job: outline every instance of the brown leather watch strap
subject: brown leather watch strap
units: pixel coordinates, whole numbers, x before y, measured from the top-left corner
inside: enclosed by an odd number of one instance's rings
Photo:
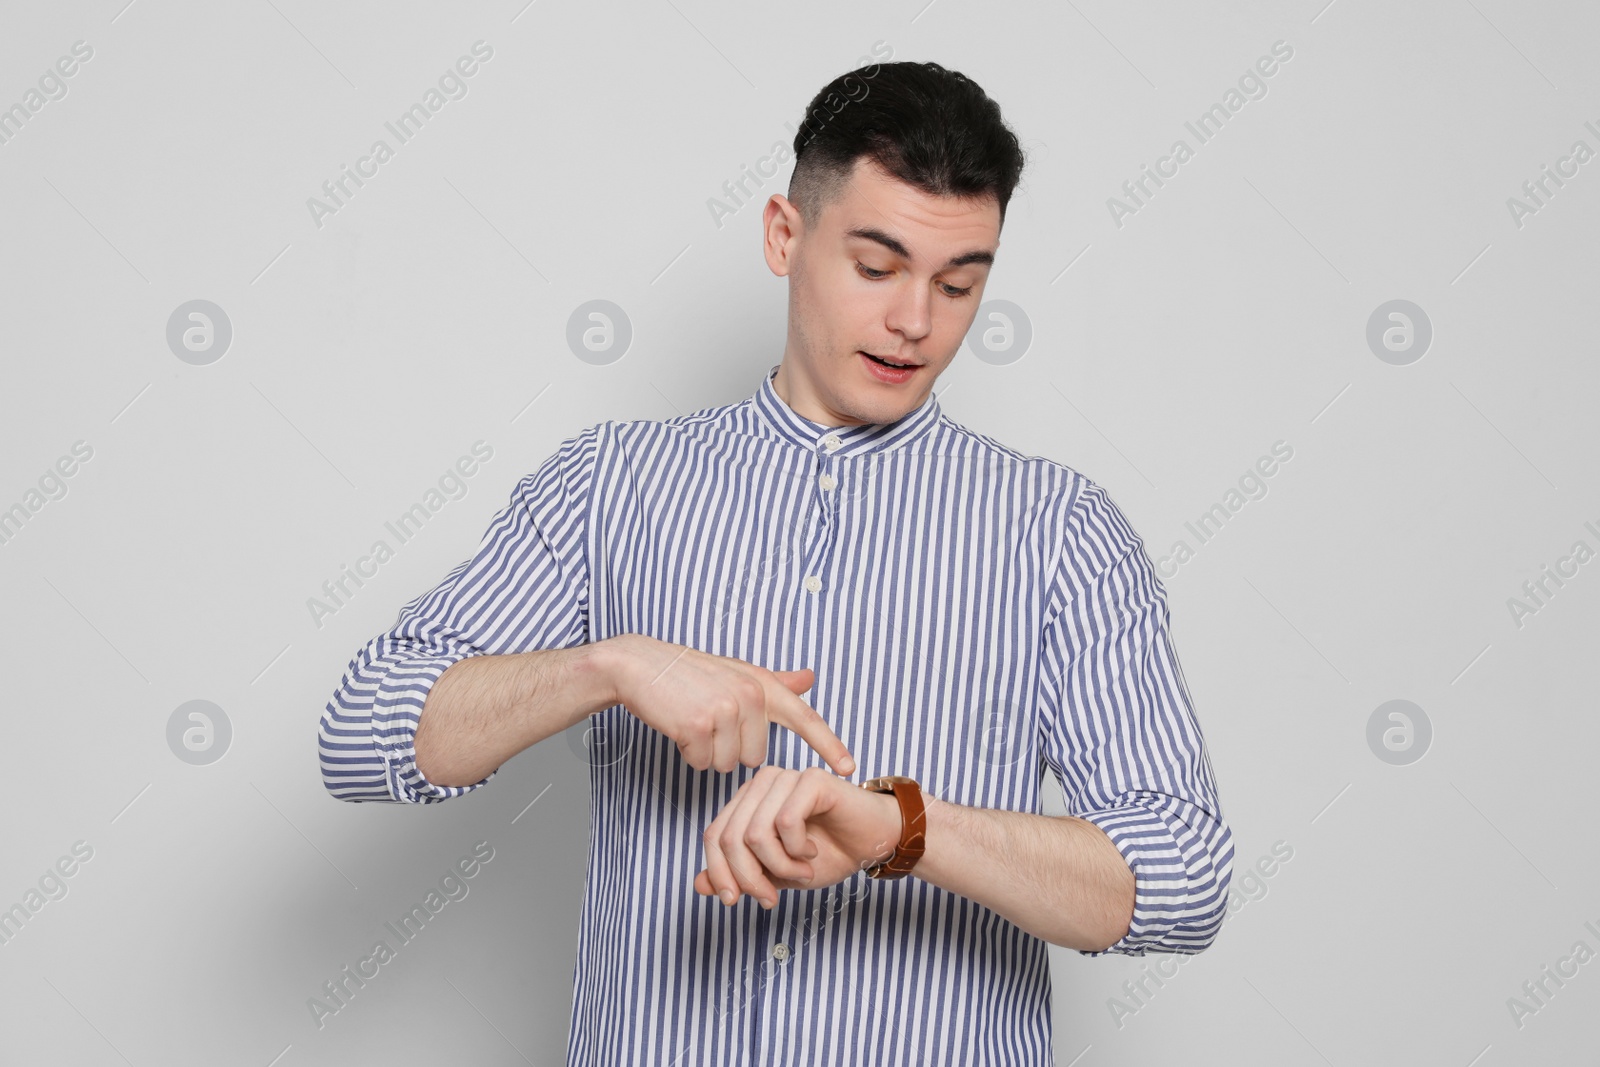
[[[863,783],[863,788],[878,792],[892,792],[898,803],[901,815],[901,832],[898,844],[890,857],[867,868],[866,873],[871,878],[885,880],[899,879],[909,874],[925,851],[925,806],[920,784],[911,777],[891,775],[875,778]]]

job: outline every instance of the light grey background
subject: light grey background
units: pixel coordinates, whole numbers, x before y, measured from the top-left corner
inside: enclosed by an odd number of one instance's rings
[[[760,199],[786,186],[788,165],[719,228],[706,202],[791,132],[811,94],[884,43],[896,59],[933,59],[970,75],[997,99],[1031,155],[986,296],[1024,310],[1032,347],[1008,364],[961,354],[937,385],[956,420],[1106,484],[1158,560],[1280,440],[1294,453],[1187,563],[1163,563],[1176,637],[1236,843],[1235,912],[1203,956],[1088,960],[1053,949],[1057,1059],[1064,1064],[1509,1064],[1565,1061],[1592,1050],[1600,964],[1585,961],[1534,1014],[1507,1003],[1600,930],[1593,808],[1600,562],[1587,562],[1519,626],[1507,602],[1581,541],[1600,549],[1595,299],[1600,160],[1589,162],[1519,225],[1506,201],[1582,141],[1600,151],[1600,17],[1592,4],[1490,0],[1008,4],[455,3],[109,2],[6,5],[0,26],[0,108],[15,104],[79,40],[94,53],[0,150],[0,509],[19,503],[79,440],[94,453],[0,550],[5,749],[0,908],[18,903],[77,841],[94,852],[0,951],[0,1056],[6,1063],[137,1064],[559,1063],[564,1048],[587,828],[586,763],[560,738],[519,756],[478,795],[430,807],[337,804],[322,789],[314,750],[317,718],[356,649],[472,551],[513,485],[577,430],[604,419],[662,418],[745,397],[782,354],[787,288],[759,258]],[[496,852],[458,900],[320,1030],[306,1004],[480,840]],[[481,438],[495,454],[427,526],[320,627],[307,605]],[[494,55],[337,213],[316,225],[306,204],[480,39]],[[595,298],[624,308],[634,335],[623,359],[592,366],[567,349],[568,316]],[[1435,335],[1422,359],[1397,367],[1367,346],[1368,316],[1396,298],[1423,308]],[[221,360],[193,366],[167,346],[168,317],[196,298],[222,307],[234,334]],[[168,719],[188,700],[214,701],[233,727],[222,759],[192,766],[168,748]],[[1368,747],[1368,719],[1395,698],[1423,708],[1433,732],[1425,758],[1395,766]],[[1294,53],[1208,144],[1184,130],[1280,40]],[[1120,227],[1106,203],[1181,137],[1196,154]],[[1177,976],[1135,1001],[1122,987],[1159,965]]]

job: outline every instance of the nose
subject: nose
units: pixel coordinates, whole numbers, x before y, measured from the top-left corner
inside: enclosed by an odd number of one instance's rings
[[[913,341],[924,337],[931,331],[931,318],[932,284],[915,282],[897,288],[885,319],[887,328]]]

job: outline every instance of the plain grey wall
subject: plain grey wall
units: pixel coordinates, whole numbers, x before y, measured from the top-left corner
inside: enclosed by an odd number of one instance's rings
[[[322,790],[314,749],[317,718],[355,650],[470,554],[513,485],[577,430],[604,419],[662,418],[745,397],[782,353],[787,288],[759,258],[760,200],[787,185],[788,164],[720,222],[708,202],[773,149],[821,84],[873,56],[936,61],[969,74],[998,100],[1031,156],[972,341],[937,385],[955,419],[1106,484],[1165,575],[1180,654],[1236,838],[1235,906],[1214,948],[1197,958],[1088,959],[1053,949],[1058,1061],[1111,1066],[1189,1057],[1233,1064],[1552,1063],[1591,1047],[1600,986],[1600,868],[1594,846],[1595,644],[1600,614],[1595,238],[1600,212],[1600,16],[1592,4],[1485,0],[1017,4],[439,3],[182,2],[9,4],[0,18],[0,107],[24,109],[0,149],[1,509],[22,508],[0,551],[6,755],[0,905],[28,915],[0,948],[0,1060],[78,1064],[348,1064],[412,1057],[475,1063],[561,1062],[588,830],[586,763],[574,737],[554,738],[508,763],[487,791],[434,807],[338,804]],[[494,851],[458,899],[320,1029],[306,1003],[481,841]],[[307,604],[372,545],[480,439],[494,456],[343,605],[319,620]],[[577,358],[569,320],[591,300],[611,300],[632,326],[628,350],[605,364]],[[385,129],[481,40],[493,52],[405,145]],[[380,138],[395,151],[334,213],[307,206]],[[1193,153],[1136,202],[1123,191],[1182,140]],[[180,340],[197,299],[214,332],[192,353]],[[1219,102],[1230,117],[1205,143],[1186,126]],[[1227,522],[1203,543],[1188,525],[1220,503]]]

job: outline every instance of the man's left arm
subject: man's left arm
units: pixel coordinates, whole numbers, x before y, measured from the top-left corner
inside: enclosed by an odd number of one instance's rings
[[[1063,785],[1069,817],[934,806],[930,812],[926,864],[942,821],[951,855],[937,856],[925,878],[976,899],[1041,937],[1092,956],[1110,952],[1140,956],[1149,950],[1198,954],[1212,943],[1222,924],[1233,855],[1231,832],[1224,820],[1209,758],[1172,642],[1167,598],[1136,534],[1102,487],[1089,481],[1080,488],[1068,519],[1063,552],[1051,589],[1038,692],[1040,756]],[[985,892],[964,890],[978,864],[956,871],[963,850],[990,871],[1015,867]]]
[[[974,900],[1037,937],[1091,956],[1156,951],[1198,953],[1211,944],[1222,924],[1234,850],[1203,741],[1171,642],[1166,597],[1136,535],[1100,487],[1088,482],[1074,501],[1050,598],[1038,695],[1040,756],[1062,783],[1070,815],[1051,816],[946,803],[925,793],[925,851],[910,875]],[[771,900],[774,887],[813,887],[834,883],[890,853],[901,829],[898,805],[891,795],[864,791],[816,767],[803,772],[767,767],[744,786],[704,834],[709,867],[695,879],[698,892],[752,892]]]
[[[925,852],[910,875],[974,900],[1045,940],[1092,956],[1112,952],[1142,956],[1146,950],[1197,953],[1210,945],[1222,925],[1233,852],[1203,740],[1169,635],[1170,617],[1164,593],[1136,535],[1103,489],[1085,484],[1069,520],[1064,554],[1051,592],[1054,610],[1045,635],[1039,703],[1041,756],[1065,787],[1070,815],[1054,816],[962,806],[926,797]]]
[[[1092,823],[1073,816],[1050,816],[948,803],[925,793],[925,852],[909,875],[982,904],[1020,928],[1048,942],[1083,952],[1105,951],[1125,936],[1136,907],[1136,880],[1132,870],[1108,835]],[[897,834],[900,820],[897,807],[890,822]]]

